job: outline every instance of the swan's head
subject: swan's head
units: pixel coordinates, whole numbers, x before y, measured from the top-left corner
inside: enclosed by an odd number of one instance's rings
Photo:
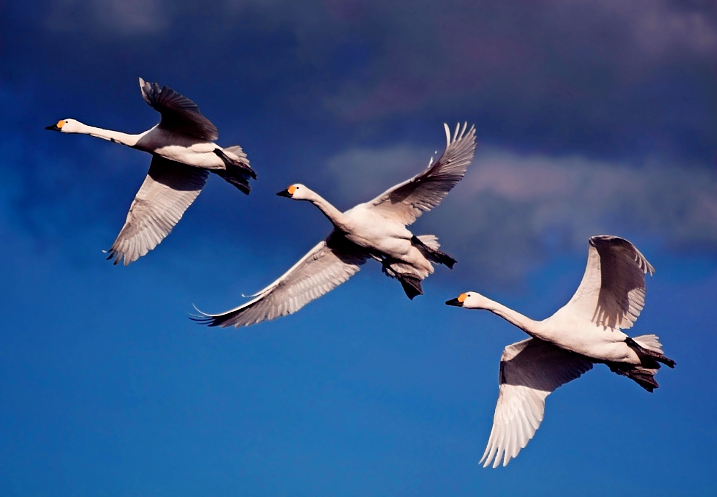
[[[67,118],[59,121],[55,124],[47,127],[44,129],[58,131],[66,133],[75,133],[79,132],[81,125],[77,120]]]
[[[490,300],[478,293],[470,291],[471,292],[462,293],[456,298],[446,301],[447,305],[462,307],[470,309],[486,309]]]
[[[280,196],[298,200],[307,200],[310,190],[303,185],[299,184],[292,184],[286,189],[277,193],[278,196]]]

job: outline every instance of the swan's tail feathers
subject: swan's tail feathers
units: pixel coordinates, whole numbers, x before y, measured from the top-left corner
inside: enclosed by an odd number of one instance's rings
[[[657,372],[659,368],[650,368],[621,363],[608,363],[609,368],[614,372],[620,375],[629,377],[649,392],[653,392],[654,389],[659,388],[659,385],[654,378],[655,373]]]
[[[447,254],[439,249],[440,245],[436,236],[434,235],[422,235],[420,236],[413,236],[411,240],[412,243],[421,249],[424,254],[430,261],[445,265],[451,269],[457,261]]]
[[[391,260],[383,260],[382,265],[382,271],[389,277],[398,279],[409,299],[413,300],[414,297],[418,295],[423,295],[423,292],[421,283],[422,279],[421,275],[411,272],[411,267],[407,265],[389,261]]]
[[[651,334],[649,335],[644,335],[626,339],[627,345],[637,352],[643,362],[643,366],[655,368],[659,369],[661,363],[666,365],[672,369],[677,363],[664,355],[661,344],[656,335]]]

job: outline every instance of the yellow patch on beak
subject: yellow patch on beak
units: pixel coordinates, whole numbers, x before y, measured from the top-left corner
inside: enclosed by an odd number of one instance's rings
[[[65,124],[66,123],[65,120],[61,120],[55,125],[58,126],[56,127],[61,129]]]
[[[295,185],[291,185],[287,190],[289,194],[293,195],[295,192],[297,188]]]
[[[456,299],[461,303],[463,303],[467,298],[467,294],[463,293]]]

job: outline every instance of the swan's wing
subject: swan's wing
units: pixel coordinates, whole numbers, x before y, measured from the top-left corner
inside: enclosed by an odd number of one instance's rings
[[[294,313],[311,301],[318,298],[346,281],[360,270],[359,266],[366,261],[367,255],[357,246],[347,241],[343,236],[332,233],[326,240],[319,243],[282,276],[270,285],[253,296],[252,300],[232,310],[219,314],[205,314],[191,319],[210,326],[233,327],[248,326]]]
[[[200,109],[192,100],[165,86],[160,89],[158,83],[149,83],[139,78],[140,86],[143,98],[149,105],[160,113],[162,117],[159,127],[168,130],[193,136],[203,140],[214,141],[218,138],[218,131],[215,125],[200,113]]]
[[[385,217],[396,220],[406,225],[413,223],[422,213],[430,210],[437,206],[447,194],[463,177],[473,157],[476,145],[475,140],[475,126],[466,131],[467,126],[465,122],[462,128],[458,124],[452,138],[448,126],[444,124],[447,141],[446,149],[443,154],[436,162],[432,162],[423,172],[404,182],[391,188],[368,203]]]
[[[114,265],[124,258],[124,266],[134,261],[156,247],[169,233],[199,194],[206,183],[209,171],[165,159],[154,155],[148,173],[129,209],[125,224],[108,252],[108,259],[114,258]]]
[[[502,462],[504,467],[510,459],[515,457],[534,435],[543,418],[546,397],[560,386],[577,378],[592,368],[593,363],[585,357],[569,352],[550,343],[535,338],[531,338],[512,344],[505,348],[501,358],[499,380],[499,393],[491,432],[487,446],[480,462],[486,467],[493,462],[494,469]]]
[[[574,296],[560,311],[568,312],[606,327],[625,329],[631,328],[644,307],[646,290],[645,285],[645,274],[654,274],[654,268],[631,242],[616,236],[602,235],[590,237],[587,266],[582,280]]]

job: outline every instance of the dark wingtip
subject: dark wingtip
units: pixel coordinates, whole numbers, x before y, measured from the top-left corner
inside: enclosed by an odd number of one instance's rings
[[[199,314],[188,314],[189,319],[200,325],[206,325],[212,327],[218,325],[216,317],[210,315],[205,313],[198,309],[196,305],[192,304],[194,308]]]
[[[122,257],[123,256],[113,249],[109,249],[109,250],[105,252],[109,255],[106,258],[106,260],[112,260],[113,265],[117,265],[120,261]]]
[[[208,316],[200,315],[194,315],[190,314],[189,319],[200,325],[205,325],[211,327],[218,326],[213,317]]]

